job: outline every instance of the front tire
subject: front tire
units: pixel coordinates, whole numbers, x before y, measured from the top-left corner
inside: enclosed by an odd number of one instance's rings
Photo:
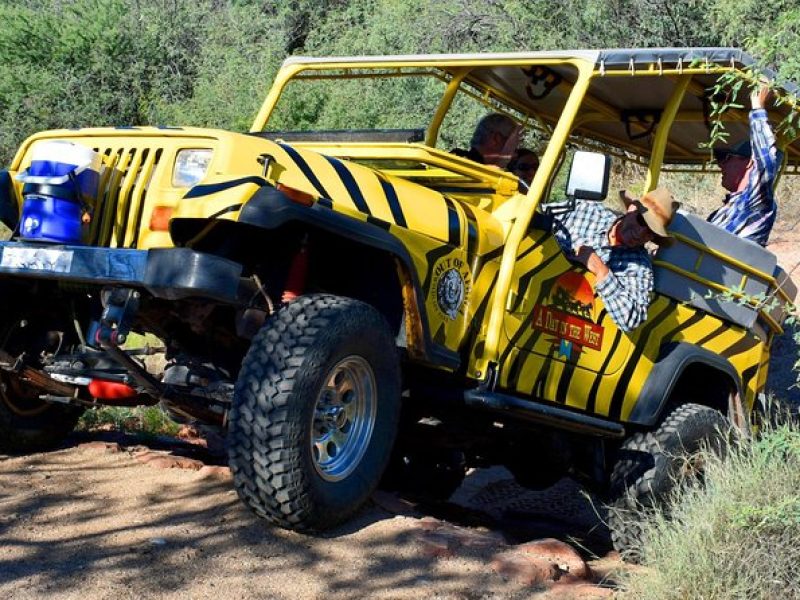
[[[81,408],[52,404],[38,399],[37,389],[28,387],[14,374],[0,373],[0,451],[12,454],[26,453],[51,449],[57,446],[74,428],[83,411]]]
[[[51,403],[38,399],[43,392],[27,383],[15,372],[0,370],[0,452],[19,454],[51,449],[57,446],[73,430],[84,410],[80,407]],[[30,319],[16,318],[0,329],[0,337],[3,341],[3,349],[18,360],[27,361],[35,368],[42,368],[37,358],[44,351],[52,351],[52,342],[47,339],[53,336],[44,320],[32,315]]]
[[[666,415],[655,431],[636,433],[626,440],[620,450],[611,477],[612,500],[608,511],[608,523],[614,548],[627,560],[633,562],[641,562],[644,537],[640,520],[650,511],[664,507],[669,495],[677,486],[703,480],[703,450],[708,450],[719,456],[723,455],[730,426],[729,420],[717,410],[703,405],[688,403],[678,406]]]
[[[400,401],[400,360],[386,321],[376,309],[360,301],[328,295],[308,295],[295,300],[272,316],[253,340],[236,383],[229,432],[229,461],[238,495],[258,515],[282,527],[302,531],[325,530],[350,518],[363,504],[375,488],[388,461],[397,430]]]

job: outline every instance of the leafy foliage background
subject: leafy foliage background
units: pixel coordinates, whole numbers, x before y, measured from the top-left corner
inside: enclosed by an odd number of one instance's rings
[[[546,49],[651,46],[741,45],[779,68],[782,75],[796,81],[800,72],[800,9],[794,0],[689,0],[667,3],[656,0],[457,0],[213,0],[0,0],[0,164],[8,164],[22,138],[47,128],[118,125],[193,125],[247,131],[281,61],[290,54],[327,55],[533,50]],[[354,105],[343,88],[341,98],[316,99],[319,110],[337,110],[345,119],[348,111],[372,112],[379,120],[407,114],[411,108],[398,96],[389,111],[377,99]],[[314,110],[302,118],[314,118]]]

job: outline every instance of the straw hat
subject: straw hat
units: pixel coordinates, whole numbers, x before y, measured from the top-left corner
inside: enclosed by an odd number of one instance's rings
[[[671,237],[667,229],[680,205],[669,190],[663,187],[659,187],[645,194],[638,199],[633,197],[625,190],[620,191],[620,197],[625,204],[626,208],[632,204],[636,206],[638,211],[642,216],[649,229],[656,235],[655,243],[662,243]]]

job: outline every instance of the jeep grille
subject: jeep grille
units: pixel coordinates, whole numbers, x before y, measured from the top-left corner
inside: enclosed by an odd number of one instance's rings
[[[156,169],[162,157],[163,147],[145,147],[109,146],[93,148],[103,156],[105,168],[101,177],[90,235],[92,243],[99,246],[122,247],[137,247],[147,190]]]

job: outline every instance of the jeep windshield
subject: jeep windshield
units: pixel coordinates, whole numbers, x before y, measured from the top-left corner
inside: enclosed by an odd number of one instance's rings
[[[268,131],[263,132],[264,137],[276,137],[291,141],[328,141],[348,143],[369,142],[420,142],[424,140],[424,132],[446,87],[441,74],[425,69],[368,69],[356,71],[351,69],[311,70],[299,73],[287,83],[270,118]]]

